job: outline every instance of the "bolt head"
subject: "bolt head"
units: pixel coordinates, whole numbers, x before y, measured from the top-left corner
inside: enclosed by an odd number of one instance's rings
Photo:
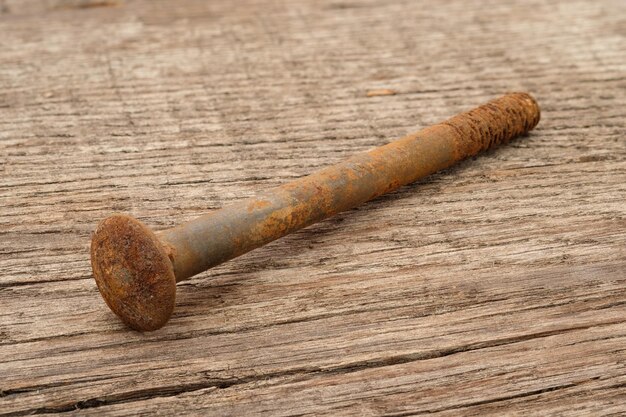
[[[175,303],[176,281],[172,264],[162,244],[153,232],[138,220],[126,215],[114,215],[101,221],[93,236],[91,246],[91,263],[96,283],[101,294],[108,306],[127,326],[140,331],[155,330],[163,326],[171,316]]]

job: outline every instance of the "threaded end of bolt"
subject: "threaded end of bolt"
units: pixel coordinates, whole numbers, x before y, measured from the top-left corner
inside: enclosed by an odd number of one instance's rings
[[[516,137],[527,133],[537,125],[540,119],[540,109],[535,99],[527,93],[509,93],[467,112],[457,115],[441,124],[450,127],[455,137],[455,152],[457,160],[464,159],[486,150],[508,142]]]

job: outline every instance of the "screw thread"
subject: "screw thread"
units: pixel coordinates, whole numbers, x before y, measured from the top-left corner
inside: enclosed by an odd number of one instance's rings
[[[506,143],[517,136],[527,133],[537,125],[540,119],[540,109],[534,98],[526,93],[509,93],[467,112],[454,116],[441,124],[451,127],[456,146],[456,159],[461,160],[502,144]]]

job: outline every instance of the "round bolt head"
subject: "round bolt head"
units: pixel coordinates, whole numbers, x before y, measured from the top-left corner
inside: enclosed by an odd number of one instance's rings
[[[127,326],[140,331],[155,330],[163,326],[171,316],[175,304],[176,282],[172,264],[162,244],[153,232],[138,220],[126,215],[114,215],[103,220],[98,226],[93,236],[91,246],[91,263],[94,275],[99,291],[109,307]]]

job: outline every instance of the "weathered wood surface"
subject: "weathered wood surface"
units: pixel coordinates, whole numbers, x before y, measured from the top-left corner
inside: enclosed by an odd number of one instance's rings
[[[69,411],[75,414],[344,415],[623,415],[626,411],[626,6],[623,1],[512,2],[412,1],[68,1],[0,0],[0,416]],[[157,332],[142,334],[125,329],[102,302],[91,276],[88,255],[89,236],[98,221],[112,212],[128,212],[158,229],[167,227],[439,121],[509,90],[530,90],[542,105],[542,122],[530,136],[262,248],[179,285],[177,307],[171,323]]]

